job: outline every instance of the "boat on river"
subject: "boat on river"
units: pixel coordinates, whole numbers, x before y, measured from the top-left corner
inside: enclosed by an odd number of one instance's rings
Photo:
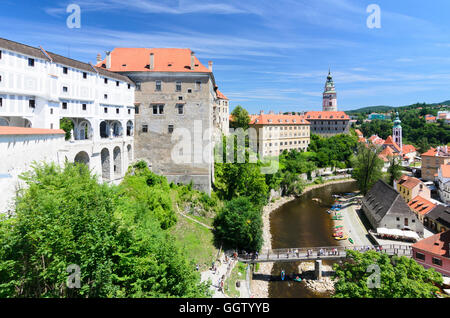
[[[348,236],[344,235],[343,236],[335,237],[335,240],[347,240],[348,238]]]
[[[281,272],[281,280],[284,281],[285,279],[285,273],[283,269]]]

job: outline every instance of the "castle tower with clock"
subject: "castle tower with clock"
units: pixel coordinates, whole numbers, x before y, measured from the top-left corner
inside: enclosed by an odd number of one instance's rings
[[[331,71],[329,71],[329,72],[325,86],[325,89],[323,95],[323,111],[337,111],[337,96],[332,76],[331,75]]]

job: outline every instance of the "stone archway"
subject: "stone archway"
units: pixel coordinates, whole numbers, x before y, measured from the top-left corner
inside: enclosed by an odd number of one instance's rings
[[[105,180],[109,180],[111,179],[110,170],[110,154],[108,149],[107,148],[103,148],[101,152],[101,159],[102,175],[102,179]]]
[[[102,121],[100,124],[100,137],[103,138],[108,138],[109,136],[109,126],[106,121]]]
[[[133,132],[134,126],[133,128],[133,123],[131,120],[127,122],[126,131],[126,135],[129,136],[133,136]]]
[[[89,164],[90,160],[89,156],[85,151],[81,151],[76,155],[74,159],[74,163],[82,164],[86,164],[89,168]]]
[[[115,177],[120,177],[122,173],[122,166],[121,151],[119,147],[115,147],[113,152],[114,164],[114,173]]]
[[[128,163],[131,163],[133,158],[132,153],[132,146],[129,144],[127,147],[128,159]]]

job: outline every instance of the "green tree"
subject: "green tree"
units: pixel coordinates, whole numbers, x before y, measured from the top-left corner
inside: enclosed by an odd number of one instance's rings
[[[161,228],[158,216],[146,200],[140,200],[138,196],[128,197],[127,192],[118,187],[97,183],[97,177],[90,175],[88,167],[84,165],[75,165],[67,163],[63,169],[52,165],[36,165],[31,173],[23,175],[28,187],[21,191],[14,216],[4,218],[0,220],[0,297],[208,297],[208,287],[200,282],[200,277],[194,268],[194,264],[187,259],[183,250],[179,249],[173,237]],[[68,288],[66,282],[69,274],[66,270],[71,263],[79,266],[81,275],[80,288]],[[146,187],[157,186],[162,179],[150,176]]]
[[[386,254],[371,251],[364,253],[349,250],[347,253],[348,257],[346,262],[334,265],[335,276],[338,280],[335,286],[335,293],[333,297],[340,298],[433,298],[439,289],[434,284],[442,284],[442,275],[433,269],[427,270],[412,259],[403,256],[399,257],[395,256],[391,257]],[[375,277],[377,272],[374,268],[379,269],[379,282]]]
[[[215,239],[219,242],[230,248],[249,251],[259,251],[263,243],[262,232],[262,219],[260,209],[254,206],[249,198],[245,197],[238,197],[226,203],[224,208],[216,217],[213,223],[214,227]]]
[[[382,148],[377,148],[373,146],[368,146],[361,144],[358,147],[358,151],[357,155],[353,159],[353,177],[357,180],[359,187],[361,191],[364,195],[369,191],[373,184],[381,178],[382,174],[383,162],[378,156]]]
[[[249,128],[250,121],[250,117],[248,111],[241,106],[237,105],[231,114],[232,116],[232,121],[230,121],[230,127],[235,129],[237,128],[241,128],[245,130]]]
[[[399,159],[393,156],[388,157],[389,162],[389,166],[387,170],[387,171],[389,178],[389,183],[392,187],[393,185],[395,180],[397,180],[401,177],[403,173],[402,174],[403,169],[399,161]]]
[[[74,128],[74,124],[73,121],[67,118],[61,118],[60,121],[60,128],[65,131],[65,140],[69,140],[71,137],[71,132]]]

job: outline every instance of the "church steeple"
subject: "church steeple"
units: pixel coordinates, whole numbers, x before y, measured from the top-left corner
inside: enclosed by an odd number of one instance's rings
[[[337,96],[335,88],[333,79],[331,74],[331,70],[329,67],[329,72],[327,78],[323,95],[323,111],[337,111]]]
[[[396,112],[396,118],[394,121],[393,133],[394,141],[400,148],[401,152],[399,153],[402,154],[402,133],[401,120],[400,120],[398,112]]]

